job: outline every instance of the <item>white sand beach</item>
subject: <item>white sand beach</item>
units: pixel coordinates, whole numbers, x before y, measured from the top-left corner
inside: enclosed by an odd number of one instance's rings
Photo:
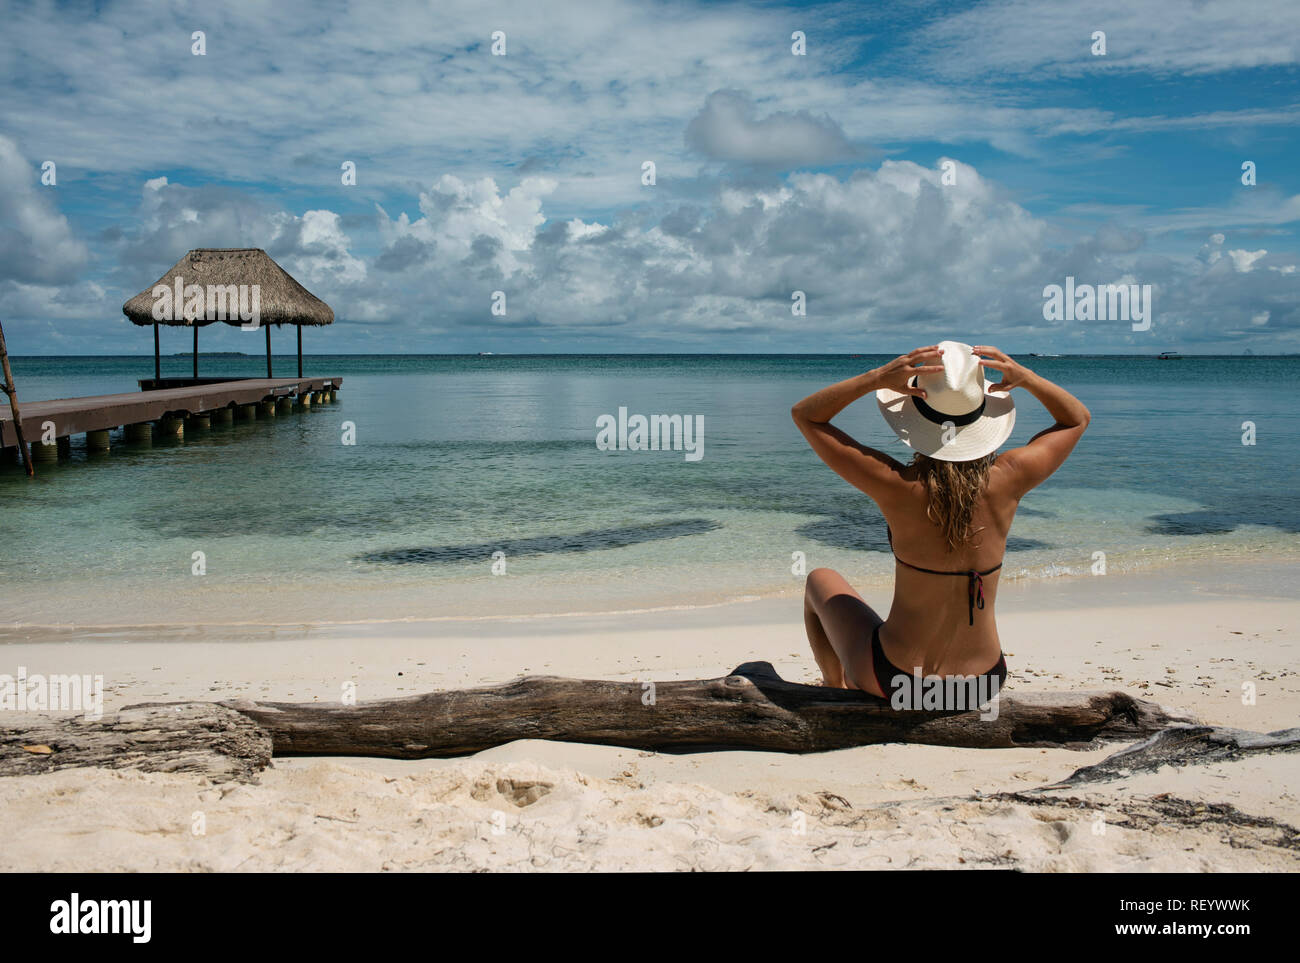
[[[745,751],[669,754],[588,745],[521,741],[453,760],[279,759],[252,784],[213,785],[187,775],[80,768],[0,780],[0,816],[13,828],[0,855],[0,870],[729,870],[1007,867],[1036,871],[1296,871],[1300,861],[1300,754],[1280,753],[1158,771],[1025,796],[1111,754],[1120,744],[1085,752],[1057,749],[960,749],[894,744],[799,756]],[[794,597],[642,614],[340,626],[188,629],[180,639],[162,630],[103,630],[93,642],[83,630],[27,630],[33,638],[0,646],[5,672],[103,673],[106,712],[140,702],[244,698],[302,702],[338,700],[341,683],[355,681],[359,701],[507,681],[524,673],[627,680],[713,678],[748,660],[767,659],[790,681],[817,682]],[[1220,725],[1265,732],[1294,727],[1300,715],[1300,603],[1280,590],[1295,573],[1261,561],[1255,574],[1245,562],[1230,574],[1188,569],[1111,580],[1082,578],[1006,585],[999,601],[999,622],[1012,673],[1010,691],[1123,690]],[[1243,704],[1243,683],[1254,683],[1255,704]]]

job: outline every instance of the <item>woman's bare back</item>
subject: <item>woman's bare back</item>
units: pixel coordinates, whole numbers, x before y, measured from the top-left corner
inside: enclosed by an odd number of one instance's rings
[[[880,631],[880,644],[891,663],[909,671],[920,665],[924,674],[955,675],[987,672],[1000,658],[1001,646],[996,624],[995,606],[1001,569],[980,578],[984,608],[970,608],[968,579],[957,575],[938,575],[915,570],[921,568],[950,573],[987,572],[1003,562],[1007,539],[1019,500],[1009,491],[1007,472],[994,463],[972,515],[973,540],[955,552],[949,551],[941,530],[927,517],[928,493],[915,466],[904,471],[897,497],[881,507],[891,531],[896,560],[893,602]]]

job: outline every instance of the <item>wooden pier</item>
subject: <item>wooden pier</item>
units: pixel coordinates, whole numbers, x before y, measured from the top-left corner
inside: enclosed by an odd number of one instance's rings
[[[155,423],[164,434],[176,437],[183,433],[184,418],[199,423],[225,413],[269,416],[292,405],[303,407],[332,400],[343,379],[339,377],[260,379],[234,379],[174,388],[23,403],[21,407],[22,428],[36,461],[52,460],[68,450],[70,435],[87,434],[87,447],[102,450],[109,448],[108,431],[124,426],[128,440],[141,441],[152,437]],[[18,442],[11,413],[4,411],[0,413],[0,448],[16,448]],[[53,436],[55,443],[43,442]]]

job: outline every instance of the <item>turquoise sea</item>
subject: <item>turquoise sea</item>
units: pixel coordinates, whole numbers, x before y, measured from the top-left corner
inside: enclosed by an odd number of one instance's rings
[[[830,564],[866,584],[885,584],[892,573],[883,521],[871,502],[836,478],[809,451],[788,417],[790,404],[817,388],[889,360],[883,356],[500,356],[308,356],[305,373],[344,377],[338,403],[257,423],[215,429],[179,442],[89,456],[75,437],[72,457],[29,480],[11,463],[0,470],[0,621],[10,626],[327,622],[611,611],[706,604],[799,590],[792,553],[803,552],[807,568]],[[1190,357],[1172,362],[1132,356],[1019,359],[1077,394],[1094,411],[1093,425],[1073,458],[1048,483],[1025,499],[1012,534],[1005,574],[1026,580],[1089,573],[1095,552],[1104,552],[1110,575],[1203,560],[1299,556],[1300,357]],[[21,401],[136,390],[135,378],[152,376],[153,357],[18,357],[12,363]],[[601,451],[596,446],[596,420],[623,407],[630,413],[703,416],[704,456],[695,462],[674,451]],[[907,457],[867,398],[837,421],[861,441]],[[264,358],[200,357],[203,375],[264,376]],[[1017,391],[1016,445],[1050,422],[1032,397]],[[164,374],[189,374],[188,356],[164,358]],[[1243,422],[1255,424],[1256,445],[1243,445]],[[355,445],[343,444],[345,421],[355,425]],[[288,357],[275,359],[278,373],[294,370]],[[205,574],[193,574],[200,551]]]

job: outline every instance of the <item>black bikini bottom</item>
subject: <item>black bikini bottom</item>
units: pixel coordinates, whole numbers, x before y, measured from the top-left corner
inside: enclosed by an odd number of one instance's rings
[[[973,708],[984,700],[976,700],[976,694],[996,695],[1000,691],[1008,673],[1005,656],[1000,654],[998,662],[989,670],[976,676],[957,676],[948,678],[962,680],[961,685],[968,687],[965,692],[958,695],[953,701],[960,701],[960,705],[942,706],[938,710],[962,711]],[[905,687],[917,687],[918,683],[913,672],[907,672],[894,666],[885,655],[880,641],[878,624],[873,631],[872,644],[873,669],[876,681],[886,699],[890,699],[893,693]],[[895,681],[901,676],[906,682]],[[952,688],[954,683],[948,682],[948,689]],[[913,708],[922,709],[921,704]]]

